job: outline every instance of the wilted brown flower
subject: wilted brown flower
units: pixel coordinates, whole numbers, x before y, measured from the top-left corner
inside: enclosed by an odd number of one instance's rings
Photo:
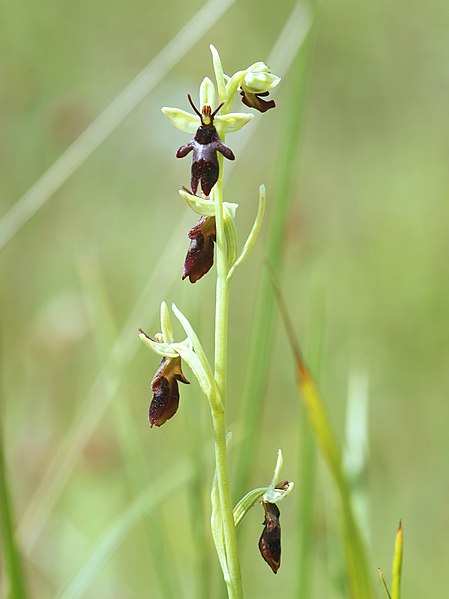
[[[154,424],[159,427],[163,424],[175,414],[178,408],[179,402],[179,396],[178,381],[189,384],[181,369],[181,357],[171,358],[164,357],[151,383],[151,388],[153,392],[153,396],[149,410],[149,420],[151,428]]]
[[[193,228],[189,231],[188,235],[191,240],[185,260],[184,269],[182,279],[189,277],[190,282],[194,283],[207,273],[213,265],[214,255],[214,243],[216,239],[216,234],[215,217],[209,216],[203,216]]]
[[[263,531],[259,541],[259,549],[263,558],[268,564],[274,573],[276,574],[280,566],[281,552],[281,540],[280,513],[276,504],[263,501],[262,502],[265,514],[264,525]]]

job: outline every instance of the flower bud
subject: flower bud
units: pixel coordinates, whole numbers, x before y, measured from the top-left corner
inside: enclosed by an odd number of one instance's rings
[[[259,93],[267,92],[278,84],[280,80],[280,78],[270,73],[266,73],[258,72],[259,73],[248,72],[245,76],[242,83],[242,87],[245,91],[256,94]]]
[[[178,408],[179,402],[179,397],[178,380],[188,385],[189,383],[181,370],[181,357],[171,358],[164,357],[151,383],[151,388],[153,392],[153,396],[149,410],[149,420],[151,428],[154,424],[159,427],[169,419],[173,417]]]
[[[213,265],[214,255],[214,244],[216,237],[215,217],[203,216],[193,228],[189,231],[188,235],[191,240],[185,260],[184,269],[182,279],[189,277],[190,282],[194,283],[207,273]]]
[[[280,513],[277,505],[269,502],[262,501],[262,505],[265,513],[264,528],[259,541],[259,549],[262,557],[268,564],[274,573],[276,574],[280,566],[281,552],[281,531],[279,519],[280,517]]]
[[[267,96],[270,90],[274,88],[279,83],[280,78],[270,72],[269,66],[262,62],[258,62],[250,66],[246,71],[241,83],[241,91],[242,101],[246,106],[257,109],[261,112],[265,112],[276,105],[274,101],[266,101],[260,98]]]

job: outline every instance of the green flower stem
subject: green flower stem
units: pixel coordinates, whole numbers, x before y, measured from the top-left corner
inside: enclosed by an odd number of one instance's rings
[[[224,228],[223,207],[222,176],[223,163],[220,158],[220,177],[212,191],[212,198],[215,202],[216,210],[215,214],[216,222],[216,253],[217,275],[216,298],[215,335],[215,369],[214,376],[223,406],[225,405],[227,353],[228,314],[229,302],[228,261]],[[230,492],[226,444],[226,426],[224,406],[222,410],[213,410],[212,414],[214,433],[217,482],[221,509],[224,541],[230,580],[227,583],[229,598],[236,599],[243,597],[240,568],[237,545],[236,530],[233,515],[233,507]]]

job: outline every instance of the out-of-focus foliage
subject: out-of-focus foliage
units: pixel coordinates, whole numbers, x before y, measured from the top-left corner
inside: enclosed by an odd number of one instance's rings
[[[160,114],[160,105],[188,107],[186,97],[212,69],[208,46],[213,41],[230,72],[268,56],[294,4],[249,2],[234,4],[211,30],[193,43],[181,60],[130,115],[0,252],[0,312],[2,421],[11,495],[24,551],[27,582],[32,597],[52,597],[74,577],[108,529],[147,485],[166,484],[173,490],[134,527],[97,572],[85,597],[207,597],[218,580],[218,569],[207,527],[212,464],[205,400],[193,384],[184,391],[177,418],[158,430],[148,428],[149,383],[158,361],[138,343],[137,326],[156,333],[160,300],[174,301],[190,317],[210,353],[213,339],[213,276],[193,285],[180,281],[191,221],[177,189],[189,180],[188,165],[174,159],[176,148],[188,139]],[[448,521],[447,488],[449,350],[447,257],[449,252],[448,152],[449,52],[449,5],[437,0],[421,4],[382,0],[376,3],[325,2],[316,7],[316,48],[288,232],[285,241],[286,263],[281,283],[299,337],[306,348],[317,289],[326,295],[325,344],[319,384],[335,429],[342,433],[349,376],[361,368],[369,377],[369,460],[366,487],[372,572],[391,562],[391,532],[401,517],[408,535],[401,590],[410,599],[442,596],[449,551],[444,524]],[[201,3],[95,2],[5,2],[0,2],[0,219],[104,108],[200,8]],[[270,474],[271,456],[282,446],[285,476],[296,479],[301,427],[292,356],[279,325],[266,390],[261,450],[252,470],[252,486],[261,486]],[[274,91],[278,109],[269,111],[244,150],[235,142],[236,166],[227,178],[227,201],[239,203],[239,239],[242,244],[255,216],[258,184],[266,184],[268,203],[264,235],[269,224],[277,155],[281,144],[290,89],[287,75]],[[294,493],[282,509],[283,542],[282,566],[275,578],[257,554],[262,514],[249,514],[241,526],[243,583],[249,597],[289,594],[296,584],[299,529]],[[230,427],[234,432],[231,460],[238,457],[242,386],[257,284],[263,263],[263,240],[234,278],[231,305],[229,359]],[[331,483],[320,467],[313,519],[312,597],[346,597]],[[54,474],[47,469],[64,446],[75,455],[78,442],[81,454],[61,465],[68,479],[53,489]],[[44,480],[44,489],[58,497],[45,516],[45,507],[34,494]],[[179,474],[179,460],[193,464],[188,476]],[[167,247],[167,241],[179,226],[181,233],[176,245]]]

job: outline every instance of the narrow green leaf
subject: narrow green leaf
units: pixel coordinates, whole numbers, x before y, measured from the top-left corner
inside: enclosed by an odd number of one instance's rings
[[[178,488],[184,485],[193,475],[193,466],[186,461],[182,461],[174,468],[163,476],[157,481],[153,481],[119,514],[96,544],[79,570],[56,596],[61,599],[73,599],[85,596],[85,592],[111,556],[141,519]]]
[[[300,474],[298,484],[301,491],[298,504],[298,513],[300,525],[299,530],[299,557],[297,577],[297,591],[296,596],[301,599],[308,599],[311,595],[311,582],[313,578],[315,536],[313,532],[314,522],[313,513],[316,488],[317,451],[312,429],[306,414],[302,409],[300,416],[301,424],[301,444],[299,450]],[[311,337],[308,349],[311,362],[311,370],[319,381],[322,360],[325,318],[325,300],[322,290],[315,293],[311,304],[312,308],[309,319],[310,323]]]
[[[403,533],[402,522],[400,521],[397,531],[395,541],[393,562],[392,575],[392,599],[400,599],[401,593],[402,562],[403,560]]]
[[[278,155],[277,168],[277,182],[273,196],[271,220],[269,224],[266,251],[267,259],[277,272],[282,270],[285,233],[295,175],[297,153],[301,138],[301,126],[306,102],[310,67],[313,55],[314,37],[310,32],[312,17],[303,5],[298,4],[292,11],[276,46],[267,62],[276,67],[277,73],[283,65],[284,71],[279,74],[283,77],[289,68],[293,57],[298,56],[291,67],[292,78],[289,106],[285,107],[286,120],[282,146]],[[274,296],[269,274],[264,270],[261,275],[251,335],[247,369],[242,401],[244,408],[242,453],[236,470],[235,485],[239,496],[249,487],[249,475],[259,448],[260,421],[263,408],[263,397],[269,370],[270,344],[274,321]]]
[[[373,596],[364,543],[353,512],[349,487],[341,465],[341,452],[329,420],[319,391],[303,357],[298,341],[293,331],[293,327],[273,272],[271,271],[272,280],[281,314],[295,360],[297,377],[300,394],[303,400],[314,434],[316,441],[327,464],[340,496],[342,511],[344,531],[344,541],[346,556],[346,562],[350,591],[352,599],[369,599]]]
[[[96,332],[94,338],[100,366],[106,360],[109,351],[118,332],[113,312],[99,264],[90,258],[81,263],[79,270],[88,315]],[[149,572],[154,572],[153,589],[155,594],[164,592],[164,599],[172,599],[179,597],[181,585],[176,572],[170,565],[170,549],[164,524],[157,509],[153,509],[143,516],[141,526],[143,559],[151,564]],[[133,497],[140,492],[145,481],[153,479],[154,474],[143,447],[135,433],[135,422],[124,397],[118,397],[112,404],[112,410],[123,457],[124,471]],[[167,336],[172,336],[168,311],[161,306],[161,313],[165,313],[162,319],[169,319],[162,328]]]
[[[379,567],[378,569],[378,573],[381,581],[383,585],[389,599],[393,599],[392,598],[389,590],[382,571]]]
[[[27,595],[23,570],[19,550],[17,546],[14,531],[14,521],[12,511],[12,506],[7,478],[6,468],[3,449],[3,438],[0,426],[0,511],[2,535],[2,541],[5,566],[5,570],[9,585],[9,596],[14,599],[25,599]]]

